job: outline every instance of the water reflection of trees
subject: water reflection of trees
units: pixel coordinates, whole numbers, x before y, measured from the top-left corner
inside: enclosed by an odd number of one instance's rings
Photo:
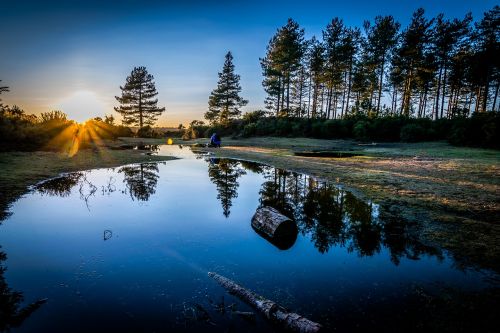
[[[352,193],[340,187],[324,181],[319,181],[312,177],[266,166],[242,163],[243,168],[264,174],[265,180],[260,189],[260,205],[273,207],[297,222],[299,229],[303,234],[309,233],[315,246],[321,253],[325,253],[332,247],[338,246],[347,248],[351,252],[355,252],[362,256],[371,256],[381,251],[382,247],[388,247],[393,263],[398,264],[402,257],[417,259],[424,254],[430,254],[441,256],[439,250],[421,243],[415,233],[410,231],[406,222],[386,214],[383,208],[370,201],[363,201]]]
[[[240,166],[240,162],[234,160],[224,159],[210,159],[208,167],[208,172],[210,180],[215,184],[218,192],[217,198],[221,203],[223,209],[223,213],[226,218],[230,216],[230,209],[232,205],[232,200],[238,196],[237,188],[239,187],[238,178],[245,174],[244,169]]]
[[[117,171],[124,174],[124,181],[126,184],[132,199],[136,199],[140,201],[145,201],[149,200],[150,196],[155,193],[158,179],[159,177],[159,169],[157,163],[143,163],[136,165],[131,165],[122,167]]]
[[[8,332],[13,328],[18,327],[35,311],[47,300],[40,300],[23,307],[20,306],[24,299],[23,294],[20,292],[12,290],[7,283],[4,276],[6,269],[3,263],[6,259],[6,254],[0,250],[0,332]]]
[[[78,187],[78,191],[80,195],[80,199],[84,202],[89,209],[89,199],[99,193],[103,195],[109,195],[116,191],[115,179],[112,175],[108,177],[105,184],[98,187],[87,176],[89,172],[76,172],[63,175],[59,177],[47,180],[35,186],[35,190],[42,194],[53,196],[68,197],[74,187]],[[158,163],[144,163],[136,165],[130,165],[122,167],[117,171],[124,174],[124,182],[128,190],[121,193],[129,193],[132,199],[136,199],[140,201],[145,201],[149,200],[150,196],[155,193],[159,174]]]
[[[70,195],[71,189],[79,183],[84,175],[82,172],[77,172],[73,173],[70,173],[56,178],[50,179],[39,184],[34,187],[38,192],[52,196],[57,196],[66,197]]]

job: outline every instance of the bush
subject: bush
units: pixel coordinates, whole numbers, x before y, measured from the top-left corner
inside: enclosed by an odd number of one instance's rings
[[[426,136],[425,134],[426,130],[421,126],[417,124],[407,124],[401,128],[400,135],[400,137],[401,141],[406,142],[418,142],[424,140]]]
[[[246,125],[245,125],[242,132],[242,136],[247,137],[249,137],[255,135],[257,130],[257,124],[255,123],[250,123]]]
[[[325,138],[345,138],[349,136],[349,130],[345,121],[341,120],[326,120],[323,124],[321,131],[322,131],[322,137]]]
[[[375,118],[372,122],[372,139],[383,141],[399,141],[400,137],[400,133],[402,128],[407,122],[409,118],[403,117],[385,117],[381,118]]]
[[[162,135],[154,130],[151,126],[147,125],[139,129],[137,133],[137,136],[143,138],[161,138],[162,136]]]
[[[353,135],[356,140],[365,141],[369,140],[370,136],[369,135],[369,127],[370,125],[368,121],[367,121],[361,120],[363,121],[359,121],[354,125],[353,130]]]

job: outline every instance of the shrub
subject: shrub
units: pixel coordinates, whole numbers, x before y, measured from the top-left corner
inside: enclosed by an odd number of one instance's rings
[[[250,123],[246,125],[245,125],[242,132],[242,136],[247,137],[249,137],[255,135],[257,130],[257,124],[255,123]]]
[[[401,128],[400,135],[400,137],[401,141],[406,142],[417,142],[421,141],[425,139],[425,134],[426,130],[421,126],[417,124],[407,124]]]
[[[157,137],[157,135],[155,131],[153,130],[151,126],[148,125],[141,128],[137,131],[137,136],[143,138],[153,138]]]
[[[369,140],[369,122],[364,120],[356,122],[353,128],[353,135],[356,140],[364,141]]]

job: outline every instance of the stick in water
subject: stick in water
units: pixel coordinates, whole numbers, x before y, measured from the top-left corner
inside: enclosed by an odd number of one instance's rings
[[[239,285],[233,281],[218,274],[213,272],[209,272],[208,276],[214,279],[231,294],[236,296],[259,311],[269,320],[278,324],[284,328],[295,332],[306,333],[315,333],[320,331],[322,327],[321,325],[306,318],[298,314],[288,311],[276,303],[252,292]]]

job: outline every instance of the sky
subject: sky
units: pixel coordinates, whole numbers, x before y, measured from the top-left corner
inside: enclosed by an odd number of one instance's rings
[[[194,119],[202,119],[207,109],[208,97],[217,84],[217,73],[221,70],[227,50],[233,53],[236,72],[241,76],[242,96],[250,101],[243,111],[249,111],[264,108],[265,93],[261,85],[262,77],[259,59],[265,56],[266,46],[273,34],[291,17],[305,29],[306,37],[321,36],[321,32],[332,18],[339,17],[349,26],[361,27],[364,20],[373,20],[376,15],[393,15],[405,28],[415,8],[424,7],[427,16],[432,17],[442,12],[449,18],[461,18],[470,10],[475,20],[480,20],[484,12],[499,4],[496,0],[405,0],[297,1],[293,0],[203,1],[184,0],[180,3],[167,1],[130,0],[112,1],[81,0],[47,1],[0,0],[0,84],[10,86],[10,92],[1,95],[3,104],[19,106],[29,113],[38,113],[57,109],[66,112],[70,118],[79,121],[112,113],[117,103],[114,96],[120,95],[120,87],[135,66],[145,66],[155,79],[160,107],[165,105],[166,111],[157,122],[158,126],[176,126],[181,123],[187,124]]]

